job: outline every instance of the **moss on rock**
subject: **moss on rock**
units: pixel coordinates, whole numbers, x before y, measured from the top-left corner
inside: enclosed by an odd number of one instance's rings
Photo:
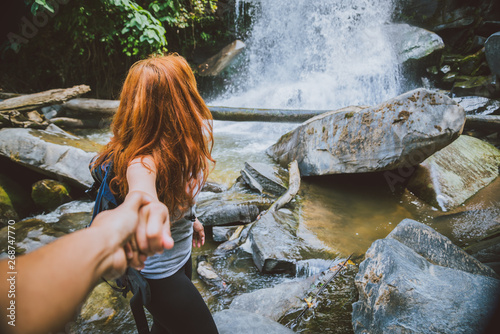
[[[56,181],[48,179],[44,179],[37,182],[32,186],[32,191],[31,196],[36,205],[39,209],[46,210],[52,210],[65,203],[71,201],[71,197],[69,193],[69,189],[67,185],[61,182]]]

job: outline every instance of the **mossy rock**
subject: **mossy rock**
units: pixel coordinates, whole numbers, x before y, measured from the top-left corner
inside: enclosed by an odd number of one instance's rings
[[[44,179],[37,182],[32,186],[32,191],[31,196],[37,208],[50,211],[65,203],[71,201],[71,197],[69,193],[69,189],[67,185],[61,182],[56,181],[48,179]]]
[[[19,219],[19,217],[12,204],[11,200],[9,196],[0,183],[0,226],[6,226],[9,220],[15,220],[15,221]]]
[[[19,219],[25,217],[33,212],[34,208],[34,204],[30,196],[29,187],[23,185],[14,180],[10,175],[0,174],[0,188],[2,188],[6,195],[9,199],[11,205],[17,214]],[[4,216],[1,213],[0,216]]]
[[[95,287],[83,305],[78,317],[74,323],[70,325],[73,333],[132,333],[136,332],[136,326],[129,305],[129,299],[124,297],[119,293],[115,291],[105,283],[103,282]]]

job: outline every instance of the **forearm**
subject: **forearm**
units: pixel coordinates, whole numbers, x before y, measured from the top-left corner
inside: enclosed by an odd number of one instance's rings
[[[113,236],[104,228],[92,228],[76,232],[59,239],[54,242],[31,253],[17,258],[16,269],[16,326],[12,327],[14,333],[45,333],[57,331],[59,325],[68,323],[75,315],[81,304],[98,279],[104,272],[108,266],[109,259],[119,245],[113,245]],[[7,272],[6,262],[2,262],[1,269],[3,273]]]

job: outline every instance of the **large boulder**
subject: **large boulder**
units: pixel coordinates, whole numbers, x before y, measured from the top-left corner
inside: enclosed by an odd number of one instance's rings
[[[453,143],[433,155],[420,164],[410,179],[407,188],[420,198],[428,203],[445,211],[461,204],[491,182],[499,175],[500,157],[500,151],[492,145],[473,137],[463,135]]]
[[[406,24],[391,24],[386,27],[388,36],[391,36],[392,43],[399,62],[402,64],[408,61],[417,60],[425,58],[430,58],[433,60],[438,60],[445,45],[441,37],[433,32],[417,27]]]
[[[296,309],[303,307],[304,303],[303,299],[312,288],[312,287],[319,275],[315,275],[300,281],[283,283],[270,288],[260,289],[253,292],[243,294],[234,298],[230,305],[230,309],[236,309],[256,313],[278,322],[289,310]]]
[[[367,252],[356,276],[355,281],[359,294],[359,301],[354,303],[352,321],[355,333],[387,333],[391,332],[418,333],[479,333],[487,322],[489,315],[495,304],[500,282],[492,270],[475,259],[428,226],[406,218],[384,239],[376,240]]]
[[[48,127],[49,131],[30,129],[13,129],[9,128],[0,130],[0,155],[9,158],[15,162],[55,179],[61,179],[76,187],[85,189],[91,186],[93,181],[88,168],[90,161],[100,149],[100,145],[84,139],[68,134],[52,125]],[[50,130],[55,128],[59,130]]]
[[[298,161],[301,175],[325,175],[329,174],[375,172],[416,165],[440,149],[448,145],[461,134],[465,121],[465,113],[462,107],[446,96],[423,89],[416,89],[374,107],[364,108],[351,107],[325,113],[307,121],[297,128],[281,137],[279,141],[268,149],[267,153],[284,166],[294,160]]]
[[[487,61],[490,68],[492,72],[498,77],[500,77],[500,32],[496,32],[487,39],[485,43],[485,52]]]
[[[232,334],[236,333],[241,334],[260,334],[264,333],[269,334],[292,334],[295,332],[290,329],[261,315],[241,310],[232,310],[230,309],[217,312],[213,316],[216,325],[220,334]]]
[[[253,259],[255,264],[259,270],[264,273],[295,273],[296,269],[296,261],[301,259],[305,249],[302,240],[296,236],[296,231],[298,223],[297,219],[293,213],[287,209],[282,209],[275,211],[269,211],[262,215],[259,220],[255,222],[249,234],[249,238],[251,245]]]

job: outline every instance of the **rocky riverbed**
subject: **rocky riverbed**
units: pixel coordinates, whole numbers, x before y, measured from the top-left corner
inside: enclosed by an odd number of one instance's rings
[[[395,268],[387,268],[374,260],[394,253],[401,254],[402,245],[393,245],[396,239],[407,248],[413,237],[410,232],[400,235],[407,217],[419,222],[414,229],[443,242],[457,252],[440,254],[435,243],[429,242],[428,252],[438,254],[448,262],[473,262],[480,266],[483,283],[469,283],[484,287],[471,296],[477,303],[461,313],[470,328],[478,328],[477,323],[486,319],[490,299],[484,299],[485,295],[493,295],[500,261],[500,181],[497,176],[500,159],[496,134],[476,137],[463,134],[466,112],[463,106],[439,92],[420,90],[407,93],[373,107],[359,107],[327,113],[301,124],[215,121],[215,155],[218,164],[198,200],[200,218],[214,237],[203,248],[194,250],[193,260],[198,259],[194,281],[212,310],[222,333],[238,331],[279,333],[296,332],[343,333],[380,330],[400,313],[387,312],[395,300],[415,297],[402,288],[392,295],[391,281],[380,281],[379,296],[387,302],[375,313],[366,287],[376,282],[363,274],[369,270],[383,277],[400,277]],[[16,220],[18,254],[31,251],[63,235],[84,227],[89,222],[92,203],[82,192],[89,184],[88,161],[110,136],[106,130],[67,133],[53,126],[47,130],[17,129],[0,129],[2,164],[0,183],[3,192],[2,217]],[[76,332],[134,333],[134,324],[126,300],[101,282],[91,294],[76,321],[69,326]],[[435,286],[418,306],[400,312],[411,312],[411,317],[432,313],[438,316],[447,309],[438,305],[429,306],[425,298],[446,299],[451,306],[460,294],[443,292],[434,280],[417,286]],[[288,163],[296,159],[302,175],[298,192],[285,207],[275,210],[269,208],[292,187]],[[426,256],[432,265],[420,265],[422,252],[416,249],[412,266],[433,271],[447,271],[434,257]],[[291,158],[280,165],[271,158],[275,146],[291,139],[298,140],[283,151]],[[393,250],[384,256],[380,240],[369,247],[377,239],[388,240]],[[36,197],[49,198],[42,190],[54,195],[52,203],[43,203]],[[412,269],[417,281],[429,274]],[[468,268],[452,267],[468,278]],[[340,268],[342,273],[327,285],[328,279]],[[4,228],[0,233],[0,245],[6,245]],[[343,268],[341,264],[351,254],[351,262]],[[320,169],[322,175],[306,176]],[[313,160],[304,147],[313,153]],[[334,133],[346,133],[338,138]]]

